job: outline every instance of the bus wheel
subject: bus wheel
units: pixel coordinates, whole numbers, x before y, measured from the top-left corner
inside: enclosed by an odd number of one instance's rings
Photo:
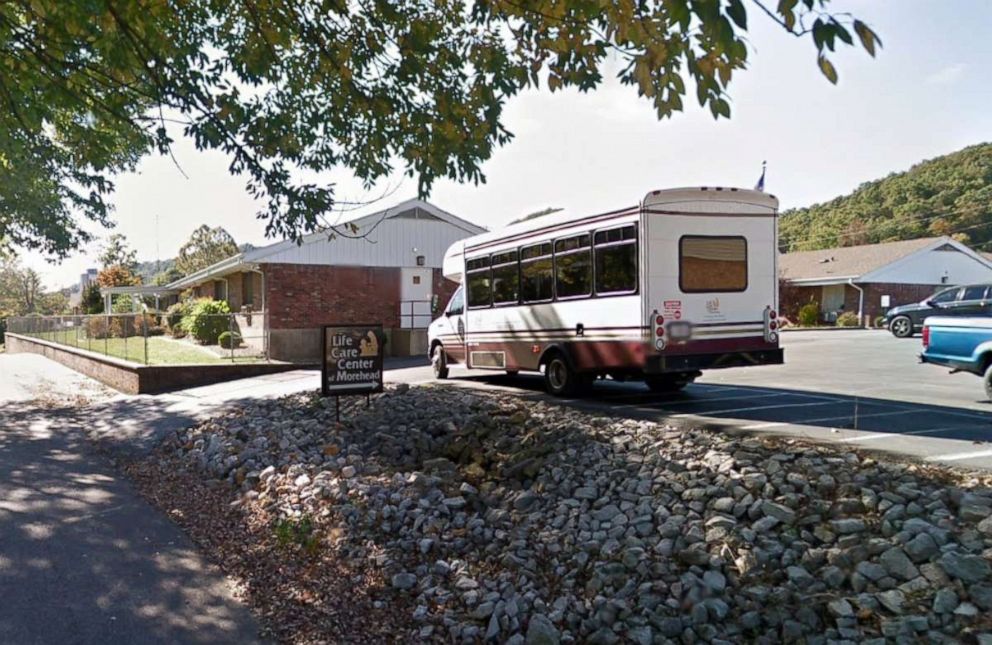
[[[437,379],[447,379],[449,374],[449,369],[447,364],[446,355],[442,345],[438,343],[433,350],[431,363],[434,376]]]
[[[986,395],[992,403],[992,363],[987,368],[984,373],[983,379]]]
[[[665,374],[663,375],[650,375],[645,377],[645,383],[652,392],[659,393],[667,393],[680,391],[695,380],[695,376],[688,374]]]
[[[562,354],[556,353],[546,362],[544,375],[546,387],[549,392],[556,396],[571,396],[579,393],[586,387],[591,384],[591,380],[588,376],[576,372],[568,363]]]

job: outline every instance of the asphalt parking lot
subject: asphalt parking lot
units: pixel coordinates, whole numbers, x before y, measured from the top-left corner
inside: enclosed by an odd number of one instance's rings
[[[709,371],[681,393],[664,395],[649,393],[642,384],[599,381],[591,394],[581,399],[561,400],[565,404],[616,415],[663,420],[677,425],[706,426],[732,431],[785,435],[913,456],[918,459],[969,468],[992,469],[992,404],[985,400],[981,380],[970,374],[950,374],[946,369],[919,363],[920,338],[899,340],[884,331],[841,330],[835,331],[799,331],[783,334],[786,365]],[[467,386],[517,389],[536,397],[545,398],[540,375],[507,376],[453,368],[452,382]],[[431,380],[428,367],[415,367],[390,371],[387,380],[417,383]]]

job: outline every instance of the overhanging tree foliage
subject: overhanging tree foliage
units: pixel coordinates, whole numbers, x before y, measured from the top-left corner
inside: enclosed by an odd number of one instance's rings
[[[689,92],[717,118],[731,115],[728,92],[734,73],[746,66],[749,12],[772,19],[788,32],[811,39],[820,71],[834,83],[838,74],[827,57],[838,45],[858,41],[873,56],[879,42],[871,28],[846,14],[831,14],[828,0],[780,0],[774,6],[758,0],[425,0],[316,1],[278,0],[76,0],[9,0],[0,4],[0,166],[0,239],[60,256],[90,238],[83,222],[107,224],[113,175],[130,169],[151,150],[167,154],[176,128],[202,149],[219,149],[230,157],[230,172],[246,176],[248,192],[266,200],[267,234],[296,237],[327,224],[323,218],[335,205],[332,185],[296,179],[295,170],[349,169],[369,186],[398,167],[416,179],[423,195],[438,178],[482,182],[481,164],[512,137],[500,121],[505,101],[525,88],[545,83],[553,91],[570,86],[586,92],[600,86],[605,58],[615,55],[622,65],[619,78],[653,103],[660,118],[681,110]]]

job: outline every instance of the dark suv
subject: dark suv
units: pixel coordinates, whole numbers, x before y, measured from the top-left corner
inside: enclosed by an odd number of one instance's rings
[[[887,311],[884,317],[886,325],[895,337],[903,338],[911,336],[922,329],[924,321],[927,317],[935,315],[950,316],[992,316],[992,285],[980,284],[954,287],[940,291],[920,303],[897,306]]]

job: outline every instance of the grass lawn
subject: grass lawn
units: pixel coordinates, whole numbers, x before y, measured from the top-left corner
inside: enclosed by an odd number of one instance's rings
[[[90,339],[81,336],[77,339],[73,331],[66,332],[48,332],[31,335],[41,339],[72,346],[138,363],[145,363],[144,337],[138,336],[126,338]],[[148,364],[155,365],[178,364],[215,364],[231,362],[230,358],[222,358],[205,348],[199,348],[188,343],[161,336],[152,336],[147,339],[148,343]],[[253,362],[258,359],[241,358],[239,362]]]

